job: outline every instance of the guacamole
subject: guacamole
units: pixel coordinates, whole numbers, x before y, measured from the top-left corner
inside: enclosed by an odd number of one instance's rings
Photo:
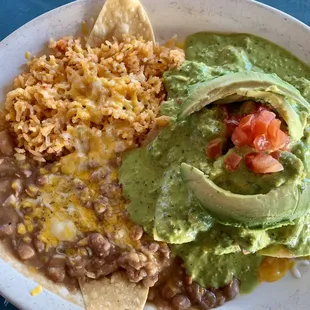
[[[128,152],[124,157],[120,172],[120,179],[125,197],[129,200],[128,211],[132,219],[141,225],[155,240],[164,241],[170,244],[174,254],[182,258],[187,271],[203,287],[218,287],[229,282],[234,276],[241,281],[241,291],[248,292],[258,283],[257,270],[264,253],[273,256],[273,246],[282,246],[292,257],[310,255],[310,245],[308,241],[310,186],[308,178],[310,169],[309,152],[310,148],[308,119],[310,95],[310,68],[283,49],[263,39],[247,34],[230,35],[207,33],[198,33],[187,38],[185,48],[186,60],[179,68],[165,72],[165,81],[168,97],[161,107],[161,114],[170,117],[170,122],[150,144]],[[242,160],[235,171],[225,170],[225,160],[232,151],[242,158],[252,150],[247,146],[235,147],[227,137],[227,108],[233,117],[248,115],[250,103],[254,101],[273,110],[282,121],[283,131],[288,132],[291,140],[289,150],[280,151],[278,160],[284,169],[277,172],[264,174],[254,173]],[[268,210],[268,216],[254,220],[254,215],[246,216],[246,220],[230,217],[229,200],[233,196],[241,213],[259,206],[251,197],[272,197],[271,192],[279,191],[275,197],[279,197],[285,187],[284,201],[262,200]],[[195,169],[216,187],[225,192],[226,201],[220,197],[214,205],[212,196],[200,197],[190,171],[188,180],[181,169],[185,164]],[[215,158],[206,157],[206,146],[216,139],[221,142],[222,155]],[[218,211],[222,208],[225,212],[225,222]],[[199,193],[206,193],[208,188],[204,187]],[[285,211],[282,217],[282,207]]]

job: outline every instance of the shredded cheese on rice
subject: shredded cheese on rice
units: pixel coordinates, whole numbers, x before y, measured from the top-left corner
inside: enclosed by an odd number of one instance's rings
[[[161,46],[139,39],[127,37],[123,42],[107,41],[99,47],[93,48],[82,45],[80,39],[74,40],[71,36],[57,41],[51,41],[50,47],[53,51],[53,55],[32,58],[28,64],[30,72],[19,75],[14,82],[14,89],[8,93],[5,104],[6,120],[18,141],[17,152],[22,154],[24,149],[32,155],[35,160],[42,161],[71,153],[76,150],[70,129],[79,125],[97,129],[105,133],[113,126],[117,137],[125,141],[127,147],[133,147],[149,131],[159,110],[159,106],[165,95],[162,79],[163,73],[168,69],[179,65],[185,59],[183,50],[170,46]]]

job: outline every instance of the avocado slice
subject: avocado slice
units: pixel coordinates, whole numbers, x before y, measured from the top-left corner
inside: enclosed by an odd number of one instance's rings
[[[278,225],[279,222],[289,222],[306,213],[310,205],[309,196],[310,191],[308,182],[302,188],[300,184],[292,183],[287,183],[275,189],[266,194],[250,195],[244,195],[234,194],[219,187],[214,183],[202,172],[198,169],[185,163],[181,163],[181,169],[182,177],[184,181],[204,208],[220,222],[224,224],[233,226],[256,227],[270,227]]]
[[[189,92],[189,95],[181,105],[178,117],[183,118],[191,114],[200,110],[207,105],[213,103],[228,103],[240,100],[250,99],[261,100],[272,105],[286,122],[288,126],[291,137],[295,140],[299,140],[303,135],[304,128],[306,123],[301,121],[300,117],[293,108],[290,102],[296,102],[300,104],[310,113],[310,105],[301,95],[298,90],[291,85],[282,80],[276,74],[267,74],[256,72],[240,72],[226,75],[192,86]]]

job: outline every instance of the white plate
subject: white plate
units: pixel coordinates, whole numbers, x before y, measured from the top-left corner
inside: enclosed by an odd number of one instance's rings
[[[284,47],[306,62],[310,65],[310,28],[293,18],[279,11],[253,1],[240,0],[142,0],[152,20],[158,40],[167,39],[176,33],[182,37],[198,31],[245,32],[264,37]],[[50,38],[58,38],[65,35],[73,35],[79,32],[82,20],[96,16],[105,0],[82,0],[64,6],[47,13],[28,23],[16,31],[0,43],[0,102],[3,102],[4,94],[12,84],[12,79],[21,71],[21,67],[25,62],[24,54],[27,50],[33,54],[39,53]],[[48,289],[55,291],[57,288],[46,281],[42,276],[29,273],[21,264],[11,259],[14,269],[7,263],[0,259],[0,293],[22,309],[43,309],[47,310],[62,309],[81,309],[80,307],[52,293]],[[310,287],[310,273],[304,268],[303,277],[298,280],[289,275],[279,282],[271,284],[264,284],[257,288],[254,293],[238,297],[237,299],[224,305],[221,309],[225,310],[294,309],[299,310],[310,309],[310,299],[308,295],[308,287]],[[46,288],[42,293],[34,297],[30,297],[30,290],[37,286],[36,282],[43,283]],[[76,303],[82,305],[81,296],[72,296]],[[9,260],[1,250],[0,257]],[[69,297],[67,292],[62,289],[62,295]],[[26,276],[18,272],[23,272]]]

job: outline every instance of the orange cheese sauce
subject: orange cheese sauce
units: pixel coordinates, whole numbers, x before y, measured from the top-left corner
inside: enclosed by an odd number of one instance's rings
[[[60,161],[53,164],[49,172],[44,168],[40,168],[40,175],[47,177],[46,184],[39,188],[38,195],[36,198],[29,197],[23,200],[19,207],[28,208],[29,213],[25,218],[25,225],[21,224],[18,232],[23,235],[32,230],[35,221],[41,223],[42,227],[38,238],[49,247],[56,247],[60,241],[74,241],[78,239],[81,234],[96,231],[106,235],[110,235],[112,240],[120,247],[127,247],[129,246],[138,247],[139,243],[131,238],[131,232],[135,224],[131,222],[126,213],[125,208],[126,204],[122,196],[121,189],[117,189],[113,195],[113,200],[117,201],[107,212],[108,215],[99,220],[92,208],[87,208],[82,205],[78,196],[82,195],[82,191],[76,189],[73,180],[79,180],[83,181],[88,190],[87,193],[91,201],[96,201],[101,196],[100,187],[100,183],[91,181],[91,175],[94,169],[86,167],[89,161],[96,161],[100,167],[110,166],[110,172],[108,180],[103,182],[109,183],[118,182],[118,173],[116,168],[112,168],[109,164],[109,160],[116,157],[115,144],[119,142],[115,134],[110,136],[102,134],[100,131],[94,131],[85,127],[70,128],[69,132],[76,145],[76,151],[68,155],[61,157]],[[87,150],[84,149],[86,144]]]

